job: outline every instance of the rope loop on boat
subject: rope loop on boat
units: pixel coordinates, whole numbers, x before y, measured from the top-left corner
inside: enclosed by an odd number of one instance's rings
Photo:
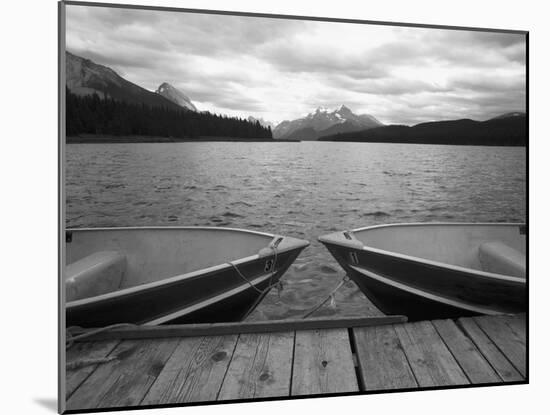
[[[319,303],[309,311],[301,317],[304,319],[308,317],[315,312],[325,304],[329,299],[333,298],[334,294],[348,281],[350,280],[347,274],[346,273],[342,279],[330,293]]]
[[[283,284],[280,280],[274,283],[271,281],[277,272],[277,266],[278,252],[276,244],[270,243],[269,248],[274,252],[274,257],[272,267],[271,266],[272,271],[269,278],[269,283],[265,289],[261,290],[257,287],[247,278],[242,273],[234,263],[230,262],[229,263],[235,270],[240,277],[249,284],[251,288],[252,288],[259,293],[257,298],[245,314],[243,319],[247,318],[250,314],[257,306],[265,294],[273,287],[277,287],[278,291],[278,295],[279,299],[283,288]]]
[[[272,283],[273,278],[277,272],[277,268],[276,267],[277,263],[278,255],[277,247],[270,243],[269,247],[274,253],[274,257],[272,267],[271,266],[272,271],[269,278],[269,284],[265,289],[261,290],[257,287],[245,276],[242,273],[237,266],[232,262],[228,262],[235,270],[240,277],[246,282],[256,291],[261,295],[268,291],[275,286],[280,282]]]

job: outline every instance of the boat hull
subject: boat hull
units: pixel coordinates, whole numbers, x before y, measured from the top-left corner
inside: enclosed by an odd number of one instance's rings
[[[294,238],[284,238],[284,248],[279,250],[267,250],[267,252],[216,266],[152,283],[141,285],[91,298],[69,302],[66,306],[66,326],[101,327],[121,323],[157,325],[167,323],[205,323],[239,321],[249,313],[278,281],[308,243]]]
[[[396,255],[367,247],[355,240],[346,241],[342,238],[333,238],[329,236],[319,238],[364,294],[385,314],[404,314],[412,321],[439,318],[452,318],[482,314],[516,313],[526,311],[527,295],[525,280],[503,276],[498,276],[457,267],[436,264],[402,255]]]
[[[466,308],[443,303],[442,301],[436,299],[432,299],[403,290],[384,283],[372,278],[365,277],[362,273],[352,270],[349,275],[358,286],[363,293],[368,297],[379,310],[386,314],[406,315],[409,321],[429,320],[435,318],[452,318],[463,317],[482,314]]]

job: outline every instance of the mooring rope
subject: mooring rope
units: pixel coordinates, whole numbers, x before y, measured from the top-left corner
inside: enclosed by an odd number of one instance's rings
[[[90,337],[96,334],[117,328],[128,327],[134,327],[138,325],[129,323],[119,323],[99,328],[76,335],[73,334],[74,331],[79,331],[83,328],[76,326],[72,326],[67,328],[66,333],[66,349],[70,348],[74,343],[75,341]]]
[[[342,279],[332,291],[319,303],[309,311],[301,317],[305,319],[315,312],[327,302],[349,279],[349,278],[346,274]]]
[[[110,357],[91,359],[83,359],[72,362],[66,364],[66,369],[69,370],[75,370],[80,368],[83,367],[100,364],[107,363],[117,359],[119,357],[115,356],[110,356]]]
[[[269,278],[269,282],[268,286],[271,287],[272,285],[272,279],[275,275],[277,271],[276,270],[277,261],[278,257],[278,251],[276,245],[271,244],[270,246],[274,253],[274,260],[272,268],[273,271]]]
[[[255,290],[260,294],[256,300],[246,313],[244,318],[246,318],[257,305],[265,292],[278,285],[278,293],[280,299],[280,294],[283,285],[281,281],[277,281],[274,285],[272,282],[272,278],[276,273],[277,251],[276,247],[270,245],[270,247],[274,252],[274,258],[273,271],[270,277],[268,286],[263,290],[261,290],[254,285],[248,278],[246,278],[234,263],[230,262],[229,263],[235,270],[240,277],[245,281]],[[349,278],[346,274],[332,291],[319,303],[308,312],[301,317],[306,318],[315,312],[325,304],[349,279]]]
[[[66,329],[66,349],[69,349],[73,345],[75,341],[91,337],[96,334],[117,328],[128,327],[133,327],[137,326],[136,324],[126,323],[119,323],[87,331],[77,335],[72,334],[73,331],[79,331],[84,329],[78,326],[71,326]],[[79,359],[66,364],[66,370],[75,370],[83,367],[107,363],[112,361],[118,359],[118,356],[107,356],[109,357],[86,359]]]

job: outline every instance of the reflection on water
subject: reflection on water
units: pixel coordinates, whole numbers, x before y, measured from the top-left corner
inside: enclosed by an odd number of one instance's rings
[[[317,239],[319,235],[339,230],[383,223],[420,221],[524,221],[526,200],[526,161],[524,148],[317,142],[287,143],[242,143],[207,142],[203,143],[123,144],[75,144],[67,146],[66,199],[67,227],[180,225],[230,226],[283,234],[309,240],[311,244],[283,277],[284,291],[272,290],[250,318],[257,319],[298,318],[324,298],[342,278],[343,271]],[[379,313],[352,282],[348,282],[315,315],[374,315]]]

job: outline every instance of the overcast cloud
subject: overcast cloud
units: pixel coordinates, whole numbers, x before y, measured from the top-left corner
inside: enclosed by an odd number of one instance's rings
[[[526,106],[526,44],[524,35],[304,21],[122,9],[67,5],[67,50],[112,68],[123,77],[149,90],[154,90],[163,82],[170,83],[187,94],[199,109],[244,117],[251,115],[277,122],[302,116],[319,106],[335,108],[344,103],[356,113],[369,113],[385,123],[413,124],[433,120],[467,118],[482,120],[510,111],[524,111]]]

